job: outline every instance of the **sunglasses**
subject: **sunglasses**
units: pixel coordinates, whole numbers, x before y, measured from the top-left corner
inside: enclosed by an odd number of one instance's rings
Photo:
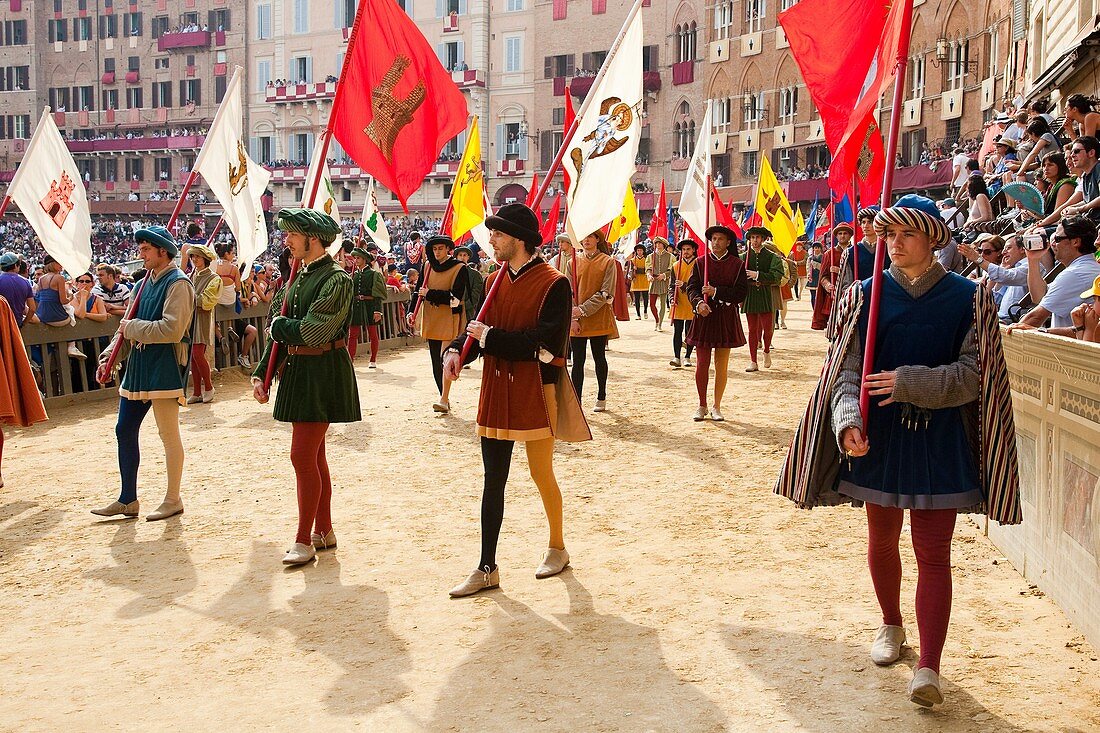
[[[983,255],[988,254],[992,254],[1000,252],[998,251],[1000,250],[990,249],[979,249],[978,252]]]
[[[1075,239],[1076,237],[1065,235],[1056,235],[1051,238],[1054,242],[1059,242],[1067,240]]]
[[[1085,154],[1086,150],[1082,148],[1071,148],[1069,152],[1070,152],[1071,155],[1081,154]]]
[[[77,283],[93,283],[92,279],[88,278],[88,279],[81,278],[76,280]]]

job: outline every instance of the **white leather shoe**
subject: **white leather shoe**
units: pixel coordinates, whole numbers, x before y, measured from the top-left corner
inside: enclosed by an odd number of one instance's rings
[[[433,410],[439,413],[446,414],[450,412],[449,402],[441,400],[433,404]]]
[[[678,369],[682,367],[682,362],[678,359],[672,359],[674,360],[670,360],[669,364],[673,367]]]
[[[301,565],[309,562],[315,558],[316,552],[313,546],[300,543],[295,543],[286,553],[282,561],[284,565],[293,566]]]
[[[466,597],[477,593],[483,590],[487,590],[499,587],[499,567],[490,572],[483,569],[474,570],[467,579],[462,583],[456,586],[449,591],[449,595],[453,598]]]
[[[710,409],[709,415],[711,420],[716,422],[720,422],[724,421],[724,417],[721,413],[718,407],[715,406]]]
[[[693,420],[697,422],[706,420],[708,415],[707,408],[703,406],[699,406],[693,416]]]
[[[891,625],[884,625],[879,628],[871,648],[871,659],[876,665],[887,666],[897,662],[901,655],[902,648],[906,640],[906,633],[904,627]]]
[[[771,354],[770,352],[763,352],[763,366],[766,368],[771,368],[772,365]]]
[[[561,573],[569,565],[570,561],[568,552],[564,549],[548,548],[544,554],[540,566],[536,569],[535,576],[538,579],[543,579],[551,577]]]
[[[943,703],[944,699],[940,686],[939,674],[929,668],[922,667],[915,670],[913,678],[908,687],[910,701],[918,705],[929,708]]]
[[[744,370],[747,372],[757,372],[759,369],[757,362],[750,362],[750,365]]]
[[[317,550],[323,550],[336,549],[337,545],[337,540],[334,531],[330,529],[328,533],[323,536],[317,533],[311,533],[311,539],[312,545]]]
[[[597,400],[593,409],[593,412],[605,412],[607,408],[606,407],[606,400]]]

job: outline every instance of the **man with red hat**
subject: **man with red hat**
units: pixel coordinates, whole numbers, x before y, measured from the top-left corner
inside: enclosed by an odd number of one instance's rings
[[[833,230],[833,248],[825,250],[821,261],[817,295],[814,306],[811,328],[815,330],[827,330],[835,298],[838,296],[836,288],[840,270],[840,259],[844,251],[849,245],[854,234],[854,230],[850,224],[842,222],[836,225]]]

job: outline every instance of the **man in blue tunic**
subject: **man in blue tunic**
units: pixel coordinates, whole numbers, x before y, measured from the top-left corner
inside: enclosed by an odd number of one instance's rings
[[[159,508],[147,516],[148,521],[161,520],[184,512],[180,493],[184,454],[179,428],[179,408],[183,401],[189,348],[188,335],[192,321],[195,297],[192,283],[173,262],[180,249],[165,227],[154,226],[135,232],[139,255],[147,272],[136,311],[131,318],[123,318],[111,344],[101,355],[98,381],[105,384],[114,377],[103,369],[116,341],[123,341],[118,360],[128,359],[119,391],[120,401],[116,431],[121,482],[121,490],[118,500],[91,513],[101,516],[136,517],[138,513],[137,478],[140,460],[138,438],[141,423],[152,408],[166,456],[167,484],[166,496]]]
[[[983,512],[1000,524],[1019,524],[1018,473],[1007,370],[1001,348],[997,311],[988,290],[944,269],[933,257],[933,250],[947,244],[951,237],[932,200],[909,194],[874,217],[875,233],[888,250],[892,265],[883,275],[873,368],[866,385],[872,400],[866,424],[859,410],[863,353],[868,327],[871,279],[855,283],[837,300],[837,330],[820,381],[792,443],[776,491],[806,508],[845,503],[866,506],[868,526],[868,566],[884,620],[870,649],[873,662],[885,666],[897,662],[906,639],[900,604],[902,569],[898,542],[908,508],[918,572],[915,607],[921,654],[908,690],[910,701],[926,707],[943,702],[939,678],[940,662],[951,610],[951,543],[958,512]]]

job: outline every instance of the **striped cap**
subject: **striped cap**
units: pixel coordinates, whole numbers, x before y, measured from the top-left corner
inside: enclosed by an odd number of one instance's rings
[[[876,206],[871,206],[869,207],[861,208],[857,214],[856,222],[861,222],[865,219],[869,219],[873,221],[879,212],[880,207]]]
[[[885,238],[887,225],[892,224],[909,227],[925,233],[930,239],[934,249],[941,249],[951,241],[951,232],[939,214],[939,210],[933,201],[925,197],[913,194],[902,197],[891,207],[879,212],[876,216],[874,222],[875,231],[879,238]]]

